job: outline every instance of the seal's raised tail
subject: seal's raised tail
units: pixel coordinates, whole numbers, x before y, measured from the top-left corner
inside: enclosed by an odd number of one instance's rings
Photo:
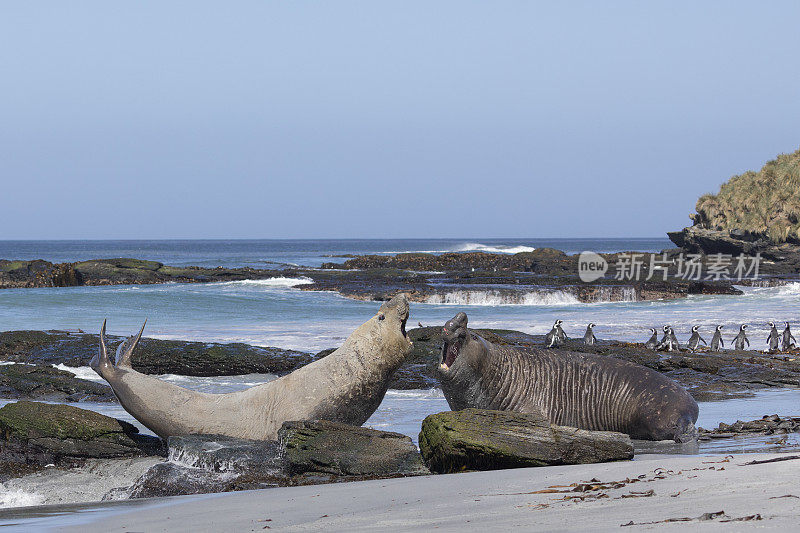
[[[100,376],[107,380],[116,372],[118,368],[124,368],[128,369],[132,368],[131,363],[132,355],[143,333],[147,321],[146,319],[138,334],[128,337],[117,349],[114,363],[111,362],[108,352],[106,338],[106,320],[104,320],[100,333],[99,352],[90,360],[90,367],[96,371]]]

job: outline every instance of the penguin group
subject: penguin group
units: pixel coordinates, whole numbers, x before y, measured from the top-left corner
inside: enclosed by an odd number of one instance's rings
[[[789,322],[784,322],[785,328],[781,334],[774,322],[769,322],[770,331],[766,341],[769,353],[787,352],[796,348],[796,340],[792,334]],[[709,348],[713,352],[719,352],[726,345],[722,336],[723,325],[716,325],[710,345],[706,341],[699,333],[699,326],[695,325],[691,329],[691,334],[686,346],[689,351],[697,351],[700,347],[701,343]],[[656,328],[650,328],[651,336],[644,346],[650,349],[671,351],[680,349],[678,341],[671,326],[665,325],[663,329],[664,333],[660,342],[656,342],[657,338],[657,332]],[[747,324],[742,324],[732,342],[734,350],[745,350],[750,348],[750,342],[746,334]]]
[[[766,341],[769,353],[787,352],[796,348],[797,341],[792,334],[789,322],[784,322],[785,327],[781,334],[774,322],[769,322],[770,331]],[[681,348],[672,326],[664,325],[662,329],[664,335],[658,340],[659,330],[655,328],[648,328],[652,336],[643,344],[647,349],[665,351],[677,351]],[[723,325],[716,326],[709,345],[699,332],[699,326],[695,325],[691,329],[691,334],[686,346],[691,351],[697,351],[701,344],[708,347],[713,352],[719,352],[726,345],[722,336]],[[564,321],[558,319],[545,337],[545,347],[550,348],[555,348],[563,346],[568,338],[562,326]],[[746,334],[747,324],[742,324],[732,341],[734,350],[744,350],[750,348],[750,342]],[[589,346],[595,345],[597,341],[593,331],[595,323],[588,323],[583,338],[583,344]]]

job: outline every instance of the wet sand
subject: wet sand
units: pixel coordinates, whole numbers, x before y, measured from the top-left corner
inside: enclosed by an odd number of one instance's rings
[[[18,509],[0,512],[0,524],[25,529],[84,532],[135,531],[256,531],[269,530],[294,531],[323,530],[437,530],[442,531],[531,529],[551,531],[582,530],[670,530],[687,527],[726,531],[752,528],[792,530],[800,521],[800,453],[698,456],[649,456],[629,462],[508,470],[253,491],[213,495],[62,507]],[[755,464],[748,463],[778,458],[782,461]]]

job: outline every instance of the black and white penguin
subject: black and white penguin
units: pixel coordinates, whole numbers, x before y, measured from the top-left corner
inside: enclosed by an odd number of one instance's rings
[[[671,326],[665,324],[664,328],[664,335],[657,349],[662,350],[670,351],[677,350],[679,347],[677,339]]]
[[[672,349],[677,350],[679,350],[679,343],[677,338],[674,332],[674,330],[670,325],[669,327],[669,337],[671,345],[672,345]]]
[[[768,347],[769,352],[777,352],[779,349],[779,345],[781,340],[781,336],[777,329],[776,325],[772,322],[768,322],[768,326],[771,328],[767,340]]]
[[[701,342],[707,346],[706,342],[699,333],[699,326],[696,325],[691,328],[691,334],[690,338],[688,342],[688,348],[692,351],[696,351],[698,347],[700,342]]]
[[[555,326],[557,328],[559,343],[561,346],[566,341],[568,337],[562,327],[563,321],[559,320],[557,320]]]
[[[735,350],[745,350],[745,342],[749,349],[750,344],[745,331],[748,326],[747,324],[741,324],[739,332],[734,339],[734,346]]]
[[[782,334],[782,351],[786,352],[794,348],[796,344],[796,340],[793,336],[790,329],[790,325],[788,321],[785,324],[785,328]]]
[[[656,328],[649,328],[651,333],[651,337],[645,344],[645,348],[652,350],[656,349],[658,345],[658,334]]]
[[[593,332],[593,328],[595,327],[595,323],[588,323],[586,331],[583,340],[585,345],[592,345],[596,344],[596,338]]]
[[[563,344],[563,340],[561,336],[563,334],[563,330],[561,328],[562,320],[556,320],[553,327],[551,329],[547,334],[545,338],[545,346],[548,348],[556,347]]]
[[[711,351],[717,352],[720,351],[720,347],[724,347],[724,343],[721,332],[723,325],[717,325],[712,339],[710,347]]]

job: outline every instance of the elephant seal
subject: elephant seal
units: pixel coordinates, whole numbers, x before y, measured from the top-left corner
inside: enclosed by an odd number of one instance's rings
[[[698,416],[698,405],[690,395],[676,383],[659,373],[632,363],[609,357],[571,352],[538,349],[522,350],[492,344],[467,328],[467,315],[462,312],[446,323],[443,330],[443,344],[438,372],[442,388],[451,409],[477,408],[542,414],[554,424],[593,430],[615,431],[625,433],[636,439],[689,441],[696,439],[697,431],[694,425]]]
[[[189,390],[132,370],[131,356],[142,334],[143,329],[120,345],[114,365],[109,359],[105,338],[105,321],[101,330],[99,352],[89,365],[109,383],[124,408],[135,418],[162,438],[192,434],[214,434],[254,440],[276,440],[278,430],[285,421],[322,419],[360,426],[370,417],[380,404],[388,388],[391,375],[398,369],[412,348],[404,326],[409,316],[409,305],[405,295],[400,295],[383,304],[376,315],[355,330],[340,348],[329,355],[276,380],[240,391],[226,394],[210,394]]]

